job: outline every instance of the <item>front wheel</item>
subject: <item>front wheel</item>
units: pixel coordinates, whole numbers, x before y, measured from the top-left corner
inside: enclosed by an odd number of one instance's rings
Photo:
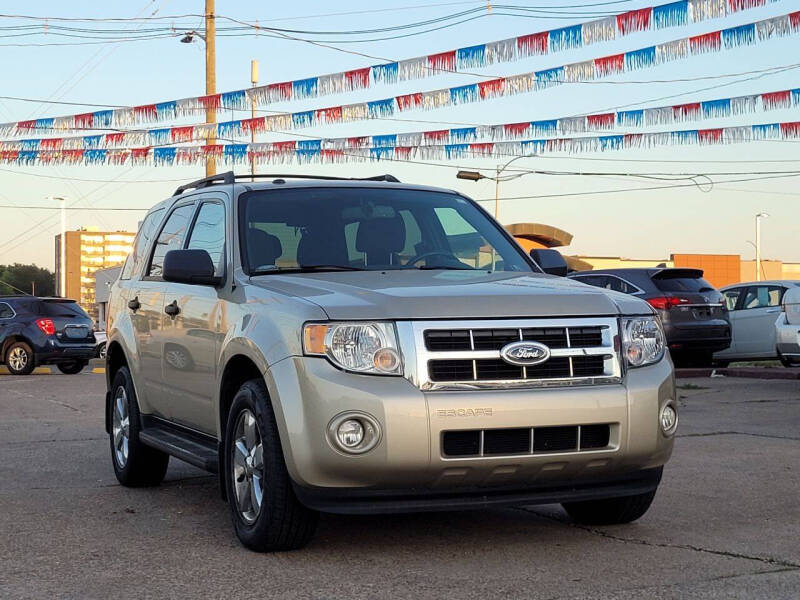
[[[76,362],[61,363],[57,364],[57,367],[63,374],[72,375],[80,373],[85,367],[87,363],[83,361],[74,361]]]
[[[284,459],[273,409],[263,381],[251,380],[242,386],[234,398],[227,422],[224,441],[225,482],[228,499],[237,536],[244,545],[252,550],[262,552],[298,549],[306,545],[313,535],[319,515],[301,504],[294,493]]]
[[[571,518],[578,523],[586,525],[608,525],[629,523],[638,519],[647,512],[656,494],[656,490],[644,494],[614,498],[587,501],[563,503],[562,506]]]
[[[35,359],[34,354],[30,346],[24,342],[15,342],[7,349],[5,360],[7,368],[12,375],[27,375],[31,373],[35,366]]]
[[[111,412],[111,430],[109,434],[113,467],[118,481],[123,485],[129,487],[157,486],[163,479],[168,467],[169,455],[143,444],[139,441],[140,419],[137,400],[128,368],[123,366],[116,374],[112,385],[111,404],[108,408]]]

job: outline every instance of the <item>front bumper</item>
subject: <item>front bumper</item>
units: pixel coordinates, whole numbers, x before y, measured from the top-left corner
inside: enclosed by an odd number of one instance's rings
[[[265,374],[279,426],[287,468],[301,498],[318,507],[326,503],[314,498],[334,497],[333,505],[355,494],[357,506],[383,495],[409,507],[409,496],[424,503],[425,496],[478,498],[478,503],[494,502],[480,497],[530,501],[537,494],[542,498],[567,498],[567,491],[616,484],[642,471],[661,467],[670,457],[674,440],[662,434],[657,421],[662,406],[676,398],[673,370],[668,357],[653,366],[631,370],[622,384],[557,388],[423,392],[404,378],[360,375],[340,371],[322,358],[290,357],[273,365]],[[593,451],[445,458],[441,448],[442,432],[455,430],[600,424],[611,424],[614,433],[609,447]],[[375,448],[362,455],[347,455],[335,449],[325,433],[331,420],[342,412],[351,410],[369,414],[381,425],[381,439]],[[357,491],[370,491],[363,501]],[[445,500],[447,506],[460,501]]]

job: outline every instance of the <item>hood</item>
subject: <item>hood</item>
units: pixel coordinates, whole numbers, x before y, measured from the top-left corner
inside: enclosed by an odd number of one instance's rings
[[[252,284],[284,294],[303,298],[320,306],[333,320],[370,319],[402,320],[413,319],[562,317],[631,314],[652,314],[652,308],[640,299],[594,287],[564,278],[542,274],[490,273],[483,271],[442,271],[404,270],[400,271],[369,271],[267,275],[250,278]]]

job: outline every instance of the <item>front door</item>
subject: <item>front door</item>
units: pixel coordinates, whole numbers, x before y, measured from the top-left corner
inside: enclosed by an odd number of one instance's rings
[[[224,312],[225,304],[220,298],[218,289],[211,286],[167,283],[165,287],[164,312],[162,318],[164,335],[162,373],[167,401],[173,421],[211,435],[216,432],[216,416],[212,405],[217,385],[217,367],[222,338],[226,329]],[[185,247],[189,249],[203,249],[209,253],[220,277],[225,277],[225,205],[211,197],[201,201]]]

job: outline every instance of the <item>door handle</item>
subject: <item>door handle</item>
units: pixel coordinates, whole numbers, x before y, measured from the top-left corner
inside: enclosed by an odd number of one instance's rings
[[[138,296],[136,296],[136,297],[128,302],[128,305],[129,309],[135,313],[141,306],[141,304],[138,298]]]
[[[177,303],[177,300],[175,300],[164,308],[164,312],[172,318],[174,319],[180,312],[180,309]]]

